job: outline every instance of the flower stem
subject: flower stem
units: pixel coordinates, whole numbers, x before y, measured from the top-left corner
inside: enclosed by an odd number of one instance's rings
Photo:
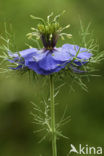
[[[52,156],[57,156],[57,151],[56,138],[56,133],[55,120],[55,110],[54,97],[54,84],[53,75],[50,75],[50,97],[51,111],[51,122],[52,136]]]

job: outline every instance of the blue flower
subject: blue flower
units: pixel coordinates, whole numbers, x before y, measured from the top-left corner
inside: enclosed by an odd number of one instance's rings
[[[17,63],[17,67],[10,69],[14,69],[18,70],[22,69],[26,67],[31,70],[32,70],[38,74],[44,75],[48,75],[53,73],[58,72],[62,69],[66,67],[68,65],[70,69],[74,70],[72,71],[78,71],[76,72],[80,73],[80,70],[77,70],[77,67],[79,67],[83,65],[88,62],[92,55],[88,49],[79,47],[80,46],[68,44],[64,44],[62,47],[58,48],[54,47],[55,48],[48,50],[50,49],[43,49],[39,50],[35,48],[27,49],[14,54],[9,53],[9,56],[13,59],[9,59],[10,62],[13,63]]]

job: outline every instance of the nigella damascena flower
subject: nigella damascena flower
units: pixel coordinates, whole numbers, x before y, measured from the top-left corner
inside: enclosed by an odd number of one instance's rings
[[[27,49],[20,52],[19,53],[19,54],[16,53],[10,56],[14,57],[12,58],[14,59],[9,61],[11,61],[11,63],[17,62],[18,66],[15,68],[11,68],[14,69],[19,69],[25,67],[27,67],[35,72],[39,74],[46,75],[50,74],[54,72],[57,72],[64,68],[69,64],[70,68],[71,68],[75,71],[78,72],[74,66],[74,64],[72,67],[72,63],[76,64],[76,66],[81,66],[89,61],[89,60],[92,55],[92,54],[88,52],[88,50],[84,48],[80,48],[79,46],[69,44],[65,44],[60,48],[55,48],[51,50],[44,50],[46,49],[39,50],[35,48]],[[78,51],[78,55],[77,53]],[[24,62],[23,60],[24,58]]]
[[[88,49],[80,47],[76,45],[69,44],[65,44],[61,47],[57,48],[56,46],[57,40],[60,38],[58,37],[64,38],[64,36],[71,37],[71,35],[69,34],[62,33],[63,30],[69,27],[69,25],[63,28],[61,28],[59,24],[56,20],[57,20],[57,15],[51,23],[49,19],[50,17],[49,15],[47,18],[47,22],[46,22],[42,19],[39,18],[40,21],[41,19],[42,24],[39,24],[37,29],[32,28],[33,31],[34,29],[34,32],[28,34],[29,38],[34,37],[34,35],[37,39],[41,39],[43,46],[45,47],[39,50],[35,48],[32,48],[21,51],[17,53],[13,54],[10,53],[9,55],[12,59],[11,61],[10,59],[8,60],[12,63],[17,63],[17,67],[10,69],[14,69],[18,70],[22,69],[26,67],[31,70],[32,70],[38,74],[45,75],[51,74],[55,72],[59,72],[59,71],[67,66],[68,66],[70,73],[70,69],[74,71],[75,72],[79,73],[83,72],[76,68],[79,67],[87,63],[91,57],[92,55]],[[32,16],[32,18],[38,19],[37,18]]]

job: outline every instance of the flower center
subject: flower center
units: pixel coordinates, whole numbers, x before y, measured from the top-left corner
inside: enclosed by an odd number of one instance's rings
[[[53,23],[50,23],[46,25],[39,24],[38,27],[38,29],[40,34],[40,38],[45,48],[51,50],[49,49],[53,49],[56,45],[59,35],[58,33],[59,27],[59,23],[55,23],[57,22]]]
[[[33,32],[28,34],[27,34],[29,39],[32,39],[30,38],[35,37],[37,41],[38,40],[41,39],[42,42],[45,49],[51,50],[55,47],[59,37],[61,37],[61,39],[64,39],[64,35],[65,36],[69,38],[71,38],[72,35],[71,34],[63,33],[63,29],[64,30],[70,27],[70,25],[68,25],[64,27],[60,27],[60,25],[58,21],[58,20],[61,15],[62,14],[60,14],[56,16],[50,21],[50,19],[53,15],[53,13],[51,13],[47,18],[46,22],[45,20],[41,18],[35,17],[31,15],[31,18],[36,20],[36,19],[40,21],[40,22],[37,26],[37,28],[32,28]]]

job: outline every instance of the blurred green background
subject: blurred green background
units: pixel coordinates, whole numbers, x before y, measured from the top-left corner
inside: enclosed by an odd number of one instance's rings
[[[42,85],[43,80],[35,82],[29,82],[27,76],[22,77],[13,75],[0,74],[0,156],[51,156],[51,144],[49,141],[45,141],[40,144],[38,142],[41,138],[43,134],[33,134],[34,129],[37,129],[37,125],[32,124],[33,119],[30,113],[33,107],[30,101],[33,101],[38,104],[42,98],[48,96],[48,89],[47,85]],[[79,19],[81,19],[86,26],[90,21],[92,24],[91,29],[94,30],[94,33],[98,41],[100,48],[100,50],[104,50],[104,0],[50,0],[0,0],[0,34],[4,32],[4,22],[6,22],[8,27],[11,23],[15,34],[16,45],[19,50],[27,48],[25,43],[27,43],[26,34],[30,31],[30,27],[34,27],[36,23],[30,19],[29,15],[31,14],[45,18],[49,13],[54,12],[55,14],[59,13],[64,10],[66,10],[66,14],[61,18],[60,22],[64,25],[71,24],[70,30],[75,40],[79,41],[79,37],[78,34],[80,27]],[[62,88],[56,100],[60,104],[56,108],[57,113],[56,114],[57,118],[60,118],[62,114],[66,104],[68,105],[68,112],[71,117],[71,122],[66,125],[62,128],[64,134],[70,138],[70,140],[66,140],[62,139],[58,140],[58,156],[66,156],[69,151],[71,142],[78,147],[79,144],[93,146],[104,146],[104,77],[93,77],[88,84],[89,91],[86,93],[77,87],[74,93],[69,91],[69,87],[67,85]],[[99,67],[103,75],[104,73],[104,63],[103,61]],[[59,45],[63,44],[61,40],[58,44]],[[67,40],[63,42],[72,42]],[[70,87],[70,81],[69,84]]]

